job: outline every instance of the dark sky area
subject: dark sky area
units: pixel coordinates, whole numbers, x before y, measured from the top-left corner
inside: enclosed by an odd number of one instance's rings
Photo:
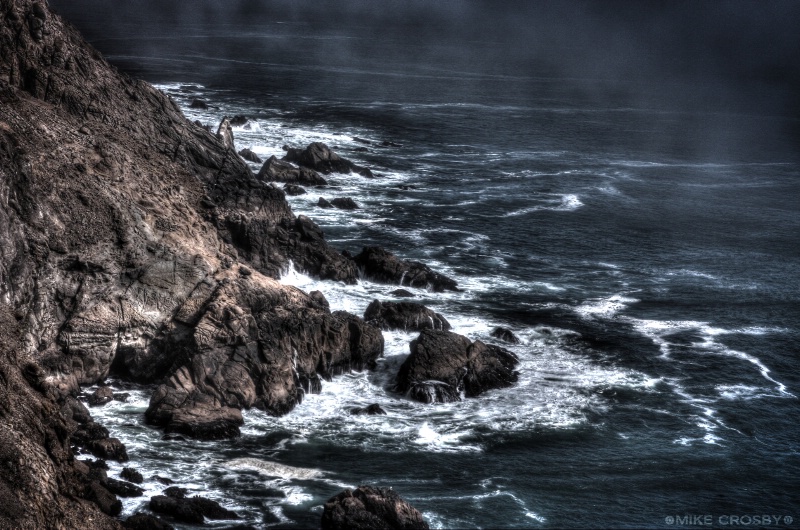
[[[573,79],[608,85],[609,89],[667,102],[679,93],[682,105],[720,105],[786,116],[800,116],[800,1],[566,1],[369,0],[357,1],[291,0],[175,1],[153,0],[50,0],[51,7],[74,23],[104,53],[128,53],[156,55],[167,52],[162,36],[187,34],[187,47],[213,47],[215,31],[279,31],[290,26],[293,38],[262,52],[277,63],[306,55],[309,61],[380,69],[391,63],[418,69],[443,68],[487,74]],[[299,35],[345,37],[314,43],[295,38]]]

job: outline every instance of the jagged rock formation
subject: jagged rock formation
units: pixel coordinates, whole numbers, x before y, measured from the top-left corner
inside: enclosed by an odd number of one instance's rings
[[[459,401],[462,390],[467,397],[474,397],[487,390],[511,386],[519,377],[514,369],[520,360],[511,352],[495,345],[487,345],[480,341],[471,342],[468,338],[451,332],[427,329],[423,331],[410,345],[411,354],[400,367],[396,379],[396,390],[407,394],[410,398],[426,403]]]
[[[419,511],[404,500],[390,488],[380,488],[362,485],[354,490],[347,489],[328,500],[325,505],[321,525],[322,530],[427,530],[429,526]]]
[[[278,159],[272,155],[262,166],[257,176],[261,180],[271,182],[281,182],[289,184],[316,186],[322,186],[327,185],[327,181],[314,170],[306,167],[296,167],[289,163]]]
[[[329,174],[333,172],[347,174],[352,172],[363,176],[372,178],[374,176],[371,171],[367,168],[359,166],[348,160],[341,157],[330,149],[327,145],[321,142],[316,142],[303,149],[291,148],[285,146],[286,154],[283,160],[295,163],[302,167],[317,171],[324,174]]]
[[[392,283],[414,287],[425,288],[438,292],[447,290],[458,291],[457,282],[443,275],[432,270],[426,265],[420,262],[401,260],[391,253],[380,247],[370,246],[363,248],[362,252],[353,258],[355,262],[367,277],[375,281],[387,283]]]
[[[412,302],[383,302],[375,300],[365,309],[364,320],[382,329],[387,330],[421,331],[425,329],[431,329],[449,331],[451,327],[448,321],[441,314],[437,313],[421,304]]]
[[[358,272],[354,262],[326,244],[321,230],[310,219],[293,215],[281,190],[256,179],[234,150],[230,123],[222,122],[219,137],[185,119],[173,101],[147,84],[122,75],[42,3],[31,0],[0,0],[0,417],[0,464],[0,528],[119,528],[118,522],[103,515],[119,513],[119,502],[90,468],[73,458],[73,442],[104,458],[128,459],[123,446],[74,403],[80,386],[101,382],[111,373],[139,381],[161,382],[148,411],[149,420],[174,430],[200,436],[235,435],[241,407],[258,406],[274,414],[285,413],[301,401],[304,392],[319,390],[320,380],[347,370],[368,367],[382,351],[381,332],[356,316],[331,312],[319,299],[274,281],[290,265],[314,275],[354,284]]]

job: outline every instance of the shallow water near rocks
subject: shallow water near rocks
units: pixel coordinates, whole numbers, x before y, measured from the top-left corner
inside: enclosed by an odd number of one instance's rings
[[[417,300],[445,316],[457,333],[488,342],[496,325],[513,329],[521,344],[505,346],[520,357],[518,385],[461,402],[433,406],[410,402],[390,389],[415,333],[385,332],[386,352],[375,371],[338,376],[285,417],[275,418],[256,410],[246,411],[242,437],[228,441],[162,440],[162,433],[143,424],[151,389],[110,381],[115,389],[131,395],[91,412],[127,445],[132,465],[143,473],[148,497],[164,488],[150,477],[160,474],[241,514],[241,521],[208,522],[210,529],[246,524],[258,527],[301,528],[318,526],[324,502],[345,487],[369,484],[392,486],[437,528],[662,527],[667,516],[690,514],[767,514],[798,516],[800,382],[794,365],[800,345],[800,220],[796,199],[800,194],[800,165],[782,133],[787,118],[755,113],[607,104],[591,84],[565,91],[571,81],[482,76],[480,62],[473,71],[420,74],[386,61],[367,72],[340,64],[334,72],[296,47],[281,48],[279,62],[267,47],[247,46],[278,31],[274,23],[244,30],[225,26],[211,28],[216,47],[186,37],[210,29],[184,25],[176,35],[160,35],[157,51],[132,29],[112,42],[95,32],[95,43],[114,63],[156,84],[183,108],[187,118],[216,126],[223,116],[245,115],[249,122],[233,129],[238,149],[249,148],[261,157],[282,156],[284,143],[297,148],[318,140],[379,176],[329,175],[329,186],[287,199],[295,212],[315,219],[335,247],[357,253],[364,245],[380,245],[404,258],[418,260],[457,280],[462,291],[440,294],[404,286]],[[396,286],[363,281],[354,286],[318,281],[289,268],[280,281],[324,293],[332,307],[361,315],[373,299],[392,300]],[[361,208],[350,211],[317,208],[317,198],[352,197]],[[354,416],[349,410],[379,402],[386,416]],[[144,498],[123,500],[127,515],[147,505]],[[299,38],[308,28],[282,26],[280,32]],[[195,97],[209,102],[209,110],[188,108]],[[111,462],[113,477],[123,466]]]

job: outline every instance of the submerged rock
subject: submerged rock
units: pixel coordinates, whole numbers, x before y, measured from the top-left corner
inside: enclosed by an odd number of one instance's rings
[[[356,415],[387,415],[386,411],[378,404],[377,403],[362,407],[357,407],[350,410],[351,414]]]
[[[431,310],[421,304],[412,302],[382,302],[375,299],[367,308],[364,315],[366,321],[382,329],[387,330],[421,331],[425,329],[432,329],[448,331],[451,327],[449,323],[442,315]]]
[[[387,283],[395,283],[420,288],[426,288],[436,292],[441,292],[446,290],[458,291],[457,282],[448,277],[434,271],[421,262],[401,260],[391,253],[380,247],[375,246],[363,247],[362,252],[353,258],[355,262],[367,277],[375,281]]]
[[[497,327],[491,332],[491,336],[509,344],[519,344],[520,342],[519,338],[510,330],[506,328],[502,327]]]
[[[462,390],[467,397],[474,397],[488,390],[511,386],[518,380],[518,374],[514,369],[519,361],[513,353],[500,347],[485,344],[479,341],[472,343],[465,337],[448,331],[425,330],[410,345],[411,354],[401,366],[396,377],[396,390],[408,395],[412,399],[426,403],[459,401]]]
[[[304,167],[309,168],[324,174],[329,174],[333,172],[347,174],[352,172],[367,177],[373,177],[372,173],[369,169],[359,166],[335,153],[325,144],[321,142],[314,142],[304,149],[286,148],[287,153],[284,157],[285,161],[292,162]]]
[[[390,488],[381,488],[363,485],[353,490],[347,489],[328,500],[325,504],[320,527],[324,530],[424,530],[429,528],[421,513],[402,498]]]

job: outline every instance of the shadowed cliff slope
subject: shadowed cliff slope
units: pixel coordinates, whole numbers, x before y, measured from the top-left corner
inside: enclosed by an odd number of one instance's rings
[[[81,498],[90,498],[69,446],[76,426],[60,411],[82,385],[98,383],[111,374],[138,381],[160,383],[147,414],[150,422],[191,435],[211,438],[237,435],[241,408],[254,406],[281,415],[300,403],[305,392],[320,390],[321,380],[347,370],[368,368],[383,352],[381,331],[346,312],[331,313],[321,293],[310,295],[274,280],[292,262],[304,272],[353,284],[357,271],[354,263],[327,245],[319,228],[310,219],[293,215],[281,190],[257,180],[236,153],[207,130],[188,122],[170,99],[147,84],[122,75],[42,3],[25,0],[0,0],[0,320],[3,327],[0,363],[1,464],[11,470],[0,478],[0,526],[62,528],[117,526]]]

